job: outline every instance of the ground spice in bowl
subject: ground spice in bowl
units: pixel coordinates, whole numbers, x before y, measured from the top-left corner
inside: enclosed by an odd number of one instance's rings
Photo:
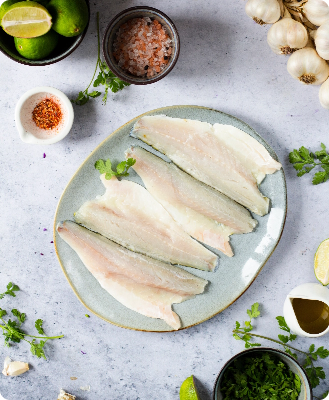
[[[121,25],[116,35],[116,38],[113,43],[113,55],[120,68],[135,76],[151,78],[160,73],[167,65],[172,54],[172,41],[168,34],[165,30],[161,23],[148,17],[134,18]]]
[[[59,106],[56,102],[49,98],[45,98],[40,102],[36,105],[32,112],[32,119],[39,129],[51,130],[58,126],[62,119],[62,114],[61,110]]]

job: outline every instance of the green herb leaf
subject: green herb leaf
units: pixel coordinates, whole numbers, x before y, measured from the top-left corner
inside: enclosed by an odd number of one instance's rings
[[[136,160],[132,158],[130,158],[125,161],[120,162],[116,168],[116,172],[113,171],[111,162],[108,158],[105,162],[102,160],[98,160],[95,164],[95,168],[102,174],[106,173],[105,177],[108,181],[109,180],[114,176],[120,176],[118,177],[127,176],[130,174],[128,172],[129,168],[135,164]]]
[[[323,348],[325,347],[322,346],[318,348],[315,353],[316,354],[321,358],[324,359],[328,357],[329,355],[329,350]]]
[[[38,318],[35,322],[35,326],[39,334],[44,335],[45,333],[42,326],[43,324],[43,320],[39,319]]]
[[[247,310],[247,313],[250,318],[257,318],[260,314],[259,309],[258,311],[259,306],[259,303],[255,303],[251,306],[251,310]]]
[[[25,322],[26,316],[26,314],[25,313],[21,313],[16,309],[12,309],[11,311],[13,315],[17,317],[17,318],[21,324]]]
[[[98,97],[102,94],[100,91],[96,91],[88,92],[89,88],[93,83],[93,87],[105,86],[104,87],[103,103],[106,104],[109,90],[115,93],[127,86],[131,85],[121,80],[109,69],[106,63],[101,60],[100,53],[100,41],[99,18],[99,14],[97,11],[97,32],[98,50],[98,54],[97,58],[96,65],[92,79],[88,86],[84,91],[80,91],[76,99],[70,100],[75,104],[82,106],[88,102],[90,98],[94,98]],[[100,70],[95,80],[94,79],[99,67],[99,71]]]
[[[13,284],[14,283],[10,282],[7,285],[7,289],[4,293],[0,294],[0,299],[1,299],[6,295],[13,296],[11,297],[16,297],[16,296],[15,292],[20,290],[18,286]]]
[[[312,179],[312,183],[315,185],[325,182],[329,179],[329,155],[326,150],[326,146],[321,142],[321,150],[317,151],[313,154],[308,149],[303,146],[298,150],[294,149],[289,155],[289,160],[297,172],[297,176],[300,177],[310,172],[317,166],[322,167],[323,171],[317,171]],[[318,160],[319,162],[315,161]]]

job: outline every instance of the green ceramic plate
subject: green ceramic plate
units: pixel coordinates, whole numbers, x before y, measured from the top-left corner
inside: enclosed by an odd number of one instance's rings
[[[271,209],[269,214],[264,217],[253,216],[260,222],[255,231],[249,234],[231,236],[231,242],[235,255],[232,259],[218,253],[220,258],[219,266],[214,274],[185,267],[191,272],[209,281],[206,292],[181,304],[175,304],[173,308],[181,318],[183,329],[200,323],[212,317],[226,308],[242,295],[254,280],[274,250],[281,237],[286,215],[286,185],[283,169],[272,175],[268,175],[261,185],[261,192],[271,199]],[[101,318],[116,325],[127,328],[146,331],[169,331],[173,330],[165,322],[143,316],[123,306],[108,294],[84,266],[77,255],[58,235],[55,230],[55,248],[64,273],[79,300],[92,312]],[[59,202],[55,218],[55,228],[58,222],[68,219],[73,219],[73,214],[84,202],[104,193],[104,188],[99,179],[99,172],[94,169],[95,160],[109,158],[115,163],[122,161],[124,157],[124,151],[130,146],[139,144],[147,148],[145,144],[129,136],[133,125],[142,116],[138,116],[114,132],[98,146],[84,162],[75,174],[67,186]],[[276,155],[266,142],[249,126],[240,120],[227,114],[208,108],[193,106],[172,106],[151,111],[143,115],[164,114],[171,117],[195,119],[212,123],[230,124],[245,131],[265,146],[273,158],[277,159]],[[128,179],[142,184],[140,178],[132,171]]]

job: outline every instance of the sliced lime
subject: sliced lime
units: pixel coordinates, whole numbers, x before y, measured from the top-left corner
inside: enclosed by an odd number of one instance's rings
[[[9,7],[5,14],[3,15],[1,23],[3,28],[6,33],[12,36],[22,38],[32,38],[44,35],[49,31],[52,25],[52,18],[46,8],[39,4],[33,1],[22,1]]]
[[[314,270],[316,277],[322,284],[322,285],[327,286],[329,283],[329,239],[326,239],[321,243],[316,252],[314,262]]]
[[[189,377],[182,383],[180,390],[180,400],[199,400],[199,398],[195,384],[194,378],[193,375]]]

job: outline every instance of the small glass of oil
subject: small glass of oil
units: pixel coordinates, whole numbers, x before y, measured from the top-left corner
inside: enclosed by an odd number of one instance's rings
[[[328,328],[329,324],[329,306],[325,303],[321,301],[302,298],[291,298],[291,303],[299,325],[304,331],[310,334],[319,334],[323,332]]]

